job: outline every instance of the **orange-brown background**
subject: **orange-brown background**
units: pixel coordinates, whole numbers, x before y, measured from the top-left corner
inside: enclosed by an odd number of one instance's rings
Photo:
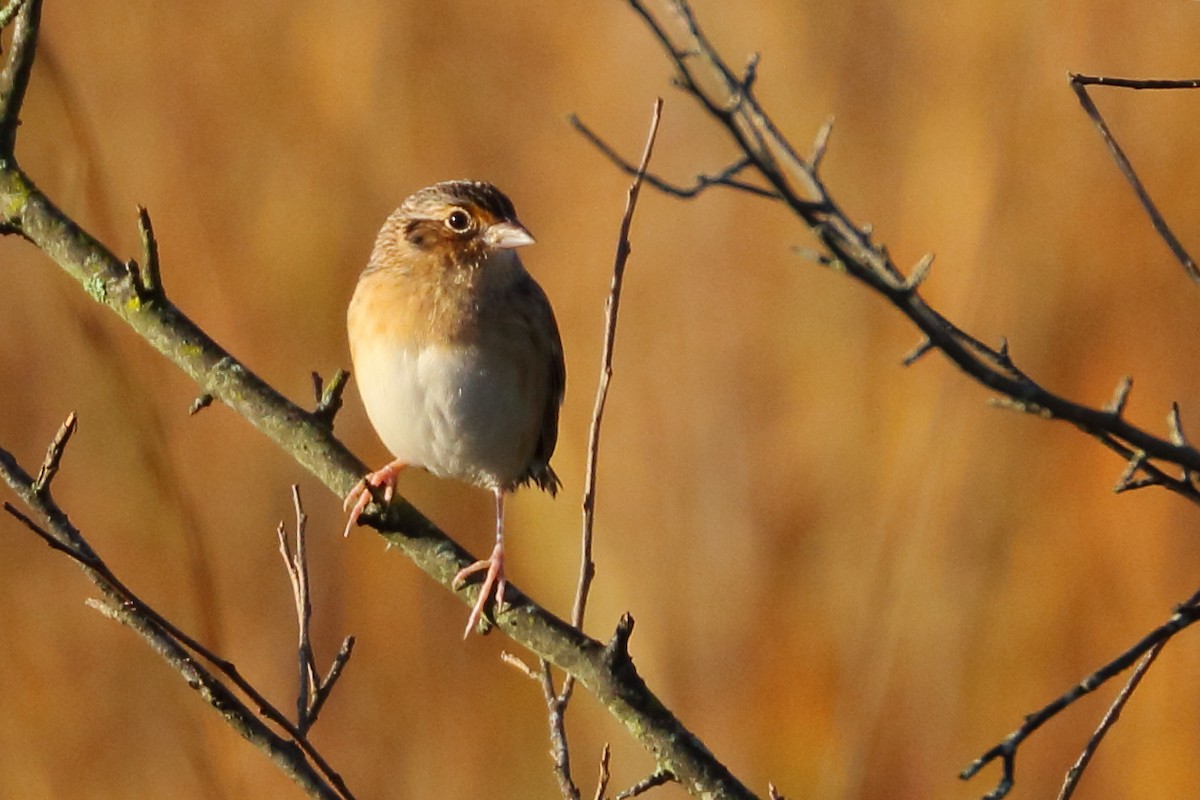
[[[637,215],[601,462],[596,582],[587,631],[605,638],[623,610],[638,619],[631,650],[648,683],[738,775],[763,794],[769,779],[794,798],[968,798],[984,793],[996,771],[963,786],[955,773],[1042,704],[1156,624],[1200,583],[1197,510],[1161,490],[1113,496],[1120,461],[1072,428],[989,408],[986,393],[934,355],[907,370],[898,361],[918,337],[882,300],[791,252],[810,239],[780,207],[719,191],[685,205],[647,192]],[[556,502],[527,491],[509,507],[511,577],[552,609],[567,613],[576,575],[578,504],[613,244],[627,182],[565,124],[575,111],[632,156],[639,151],[653,96],[668,99],[655,167],[681,180],[731,159],[729,144],[683,95],[669,88],[666,59],[624,2],[50,2],[17,150],[24,168],[65,209],[122,255],[136,255],[135,203],[149,206],[161,244],[165,284],[177,303],[235,354],[294,399],[310,400],[309,371],[348,366],[343,307],[382,218],[412,189],[443,178],[484,177],[504,187],[539,240],[525,259],[556,304],[570,373],[556,466],[567,488]],[[830,113],[837,118],[825,173],[838,200],[904,263],[938,252],[926,295],[952,318],[991,342],[1007,334],[1017,361],[1052,390],[1099,406],[1125,372],[1136,375],[1130,417],[1161,433],[1169,401],[1182,401],[1184,424],[1200,431],[1200,296],[1147,223],[1066,85],[1067,70],[1164,78],[1195,75],[1200,6],[1189,2],[697,2],[697,14],[731,60],[761,50],[760,96],[800,146]],[[324,665],[346,632],[359,636],[358,651],[313,736],[361,798],[556,797],[537,687],[498,660],[502,636],[459,641],[466,608],[364,532],[342,540],[340,503],[227,409],[185,414],[197,389],[25,242],[0,243],[0,443],[32,468],[69,409],[81,419],[55,494],[103,555],[145,597],[231,659],[285,708],[294,692],[292,604],[272,529],[291,514],[287,484],[302,484],[311,521],[316,646]],[[0,798],[291,797],[298,793],[260,754],[230,732],[138,639],[86,607],[87,582],[12,520],[0,524]],[[1165,653],[1090,770],[1083,797],[1183,798],[1200,793],[1200,644],[1186,634]],[[1200,250],[1196,96],[1103,91],[1098,100],[1180,236]],[[1109,686],[1038,734],[1020,753],[1018,796],[1048,796],[1116,690]],[[576,771],[588,793],[602,742],[614,743],[614,786],[628,786],[653,768],[647,756],[583,693],[568,716]],[[480,491],[409,474],[401,490],[477,553],[487,546],[490,500]],[[368,462],[384,460],[352,385],[336,430]]]

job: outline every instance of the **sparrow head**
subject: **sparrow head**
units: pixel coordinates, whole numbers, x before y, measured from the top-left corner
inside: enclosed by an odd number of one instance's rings
[[[418,255],[436,256],[444,263],[453,263],[460,266],[477,266],[499,251],[511,250],[534,242],[532,235],[518,220],[512,202],[498,189],[489,183],[470,181],[449,181],[436,184],[419,190],[406,199],[384,228],[392,228],[392,235],[399,239],[395,244]]]

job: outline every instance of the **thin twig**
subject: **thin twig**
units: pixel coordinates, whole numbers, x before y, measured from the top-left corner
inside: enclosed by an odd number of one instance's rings
[[[596,791],[594,796],[594,800],[603,800],[610,778],[609,768],[611,752],[609,744],[606,742],[603,747],[599,765],[599,771]]]
[[[648,133],[640,162],[627,193],[626,207],[619,227],[611,284],[605,305],[605,324],[600,373],[588,440],[585,485],[583,490],[580,571],[572,614],[572,625],[582,631],[590,589],[595,573],[593,546],[600,432],[612,375],[616,330],[625,269],[631,251],[630,232],[640,190],[645,179],[657,136],[664,102],[660,96],[654,103]],[[580,793],[571,776],[569,750],[566,738],[565,715],[574,687],[574,677],[568,674],[560,691],[555,690],[550,664],[544,658],[540,664],[540,681],[548,708],[552,755],[561,792],[566,800],[578,800]]]
[[[1106,713],[1077,760],[1068,772],[1058,796],[1058,800],[1070,800],[1084,772],[1106,734],[1118,720],[1123,709],[1147,672],[1165,645],[1165,641],[1157,644],[1144,654],[1126,683]]]
[[[672,772],[666,769],[657,771],[631,787],[617,794],[614,800],[625,800],[639,796],[652,789],[677,780]]]
[[[351,655],[355,640],[353,636],[346,637],[324,680],[319,678],[310,633],[312,612],[307,555],[307,516],[304,512],[298,485],[293,485],[291,489],[296,517],[296,542],[294,551],[290,548],[284,524],[280,522],[277,529],[279,548],[291,583],[298,625],[298,643],[297,647],[299,674],[297,701],[297,728],[303,734],[307,735]]]
[[[583,520],[581,538],[581,567],[571,623],[578,628],[582,628],[590,586],[594,573],[592,550],[596,494],[597,466],[602,421],[613,371],[613,357],[618,316],[625,269],[631,250],[629,236],[638,197],[652,154],[659,126],[663,104],[662,98],[657,98],[654,105],[647,138],[639,166],[627,193],[626,207],[620,224],[610,290],[605,305],[605,323],[600,374],[589,432],[587,451],[587,468],[583,497]]]
[[[1070,79],[1071,87],[1088,117],[1093,121],[1121,172],[1134,191],[1155,230],[1164,241],[1193,281],[1200,284],[1200,269],[1170,228],[1137,175],[1131,163],[1112,133],[1086,89],[1086,85],[1106,85],[1130,88],[1198,88],[1195,81],[1177,82],[1175,86],[1165,85],[1170,82],[1143,82],[1139,85],[1129,79],[1097,79],[1083,80],[1086,76],[1071,74]]]

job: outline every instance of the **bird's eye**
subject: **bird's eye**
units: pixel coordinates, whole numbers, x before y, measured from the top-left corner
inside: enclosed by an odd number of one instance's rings
[[[468,213],[460,209],[456,209],[446,217],[445,224],[452,230],[458,233],[465,233],[471,228],[471,218]]]

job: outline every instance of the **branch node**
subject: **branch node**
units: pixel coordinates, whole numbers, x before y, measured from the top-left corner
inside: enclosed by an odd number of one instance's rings
[[[316,403],[312,416],[317,423],[329,430],[333,428],[334,418],[343,405],[342,396],[350,376],[349,372],[343,369],[338,369],[328,384],[324,384],[320,374],[312,371],[312,379]]]
[[[917,290],[922,284],[928,276],[935,257],[934,253],[930,252],[923,256],[913,269],[911,274],[902,284],[901,289],[906,292],[911,293]]]
[[[1183,430],[1180,415],[1180,411],[1178,402],[1172,402],[1167,418],[1169,432],[1171,442],[1178,447],[1188,447],[1189,443]]]
[[[1133,380],[1131,376],[1125,374],[1118,384],[1111,400],[1103,409],[1118,419],[1122,417],[1132,388]]]
[[[819,128],[814,138],[812,149],[812,154],[809,162],[811,170],[814,174],[818,173],[825,154],[834,123],[834,119],[831,115]]]
[[[1128,491],[1141,488],[1149,484],[1148,479],[1135,480],[1135,476],[1145,463],[1147,459],[1147,453],[1143,450],[1139,449],[1134,451],[1126,466],[1113,489],[1114,494],[1118,494]]]
[[[143,300],[161,299],[163,295],[157,242],[148,210],[144,206],[138,205],[137,210],[139,235],[142,247],[142,264],[134,284],[139,296]],[[136,269],[137,263],[131,259],[126,263],[132,263]]]
[[[51,483],[58,472],[65,449],[70,439],[77,427],[77,415],[72,411],[56,433],[50,444],[33,484],[33,492],[40,499],[44,501],[49,492]]]
[[[906,367],[911,366],[927,353],[934,349],[934,344],[928,336],[924,336],[921,341],[902,358],[902,365]]]
[[[636,797],[656,787],[679,780],[671,770],[663,768],[657,771],[628,789],[617,794],[614,800],[625,800]]]
[[[612,637],[605,646],[602,658],[604,663],[610,670],[614,670],[619,666],[631,663],[631,659],[628,650],[628,646],[634,625],[634,619],[629,612],[625,612],[620,619]]]
[[[743,77],[741,81],[741,90],[747,93],[751,92],[754,84],[758,76],[758,67],[761,55],[759,52],[755,52],[750,55],[743,73]]]
[[[214,402],[214,396],[206,392],[196,397],[191,404],[188,412],[190,416],[194,416],[202,410],[209,407]]]
[[[502,662],[509,665],[528,678],[536,682],[541,680],[541,676],[528,664],[519,657],[512,653],[502,650],[499,657]]]

